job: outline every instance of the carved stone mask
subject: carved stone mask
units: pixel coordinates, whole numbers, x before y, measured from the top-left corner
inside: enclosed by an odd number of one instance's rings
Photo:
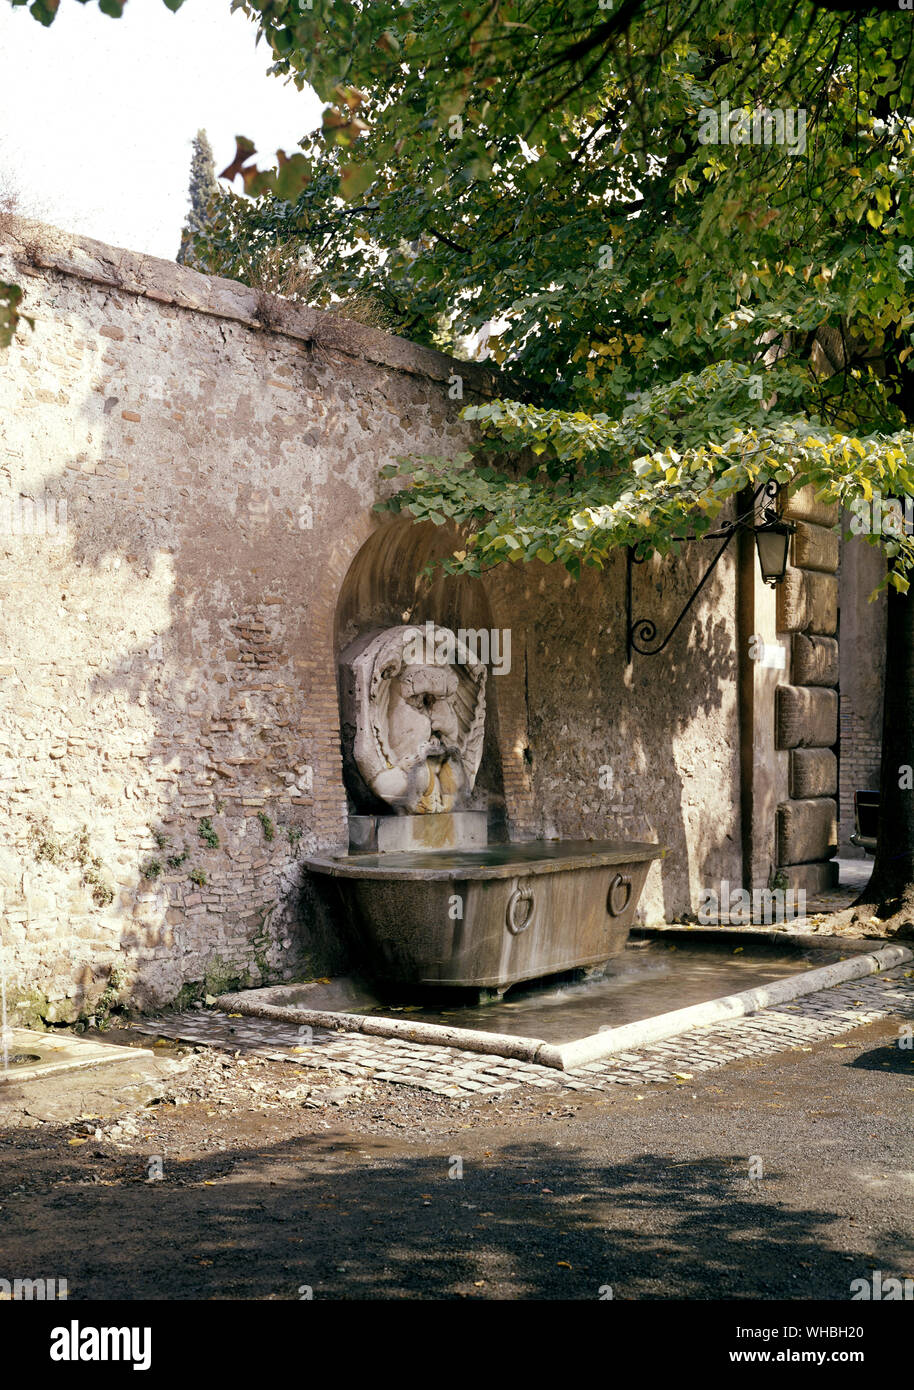
[[[391,628],[370,641],[349,666],[355,730],[352,755],[362,779],[374,795],[401,813],[431,813],[455,810],[465,803],[473,787],[481,758],[485,710],[485,666],[477,663],[449,629],[429,629],[408,626]]]

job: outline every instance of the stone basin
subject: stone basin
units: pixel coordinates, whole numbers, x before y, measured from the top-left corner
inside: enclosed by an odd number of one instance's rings
[[[536,841],[493,845],[479,850],[340,854],[310,857],[304,864],[311,873],[328,878],[338,897],[347,926],[361,948],[367,969],[378,980],[397,984],[502,990],[520,981],[603,964],[623,950],[651,862],[666,853],[659,844],[607,841]]]

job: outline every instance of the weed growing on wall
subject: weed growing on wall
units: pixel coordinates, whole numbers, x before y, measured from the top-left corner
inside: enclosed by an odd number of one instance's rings
[[[124,981],[121,971],[116,966],[111,969],[108,981],[104,990],[95,1003],[94,1015],[97,1028],[101,1031],[106,1031],[110,1026],[110,1015],[117,1005],[118,995]]]
[[[88,827],[84,825],[77,834],[67,839],[56,833],[46,818],[33,818],[30,822],[28,836],[35,862],[48,862],[62,868],[72,864],[79,868],[82,886],[88,888],[93,902],[98,907],[108,906],[114,900],[114,890],[110,875],[100,859],[92,850]]]
[[[209,848],[214,849],[218,848],[220,842],[218,834],[215,830],[210,817],[203,817],[198,824],[198,832],[200,839],[204,841]]]

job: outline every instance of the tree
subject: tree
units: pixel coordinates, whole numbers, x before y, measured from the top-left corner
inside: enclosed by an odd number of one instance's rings
[[[444,322],[453,337],[495,319],[501,325],[494,354],[522,384],[523,403],[504,399],[464,411],[481,426],[481,446],[458,459],[412,461],[401,468],[408,485],[386,504],[463,531],[451,570],[478,571],[510,560],[599,566],[614,546],[676,552],[685,534],[708,530],[731,497],[771,479],[790,488],[808,484],[843,505],[914,491],[912,100],[914,31],[896,12],[849,14],[800,0],[676,7],[645,0],[600,13],[586,0],[555,6],[529,0],[467,8],[460,0],[347,6],[244,2],[274,51],[276,74],[312,84],[327,102],[321,140],[263,171],[244,140],[228,170],[255,199],[242,214],[252,232],[291,247],[319,246],[325,295],[359,277],[419,312],[426,336]],[[868,537],[885,548],[890,589],[888,699],[879,850],[864,909],[902,921],[914,919],[914,816],[897,765],[914,763],[914,636],[908,592],[914,541],[902,531]]]
[[[176,259],[178,263],[190,266],[197,265],[193,244],[196,237],[206,231],[211,207],[218,193],[218,186],[216,182],[213,153],[205,130],[200,129],[193,140],[189,185],[190,210],[182,230],[181,243]]]

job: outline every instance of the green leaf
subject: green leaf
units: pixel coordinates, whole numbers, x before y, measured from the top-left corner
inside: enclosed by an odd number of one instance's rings
[[[360,196],[370,187],[376,177],[377,172],[373,164],[367,161],[361,164],[346,166],[342,171],[340,179],[340,194],[346,201],[351,201]]]

